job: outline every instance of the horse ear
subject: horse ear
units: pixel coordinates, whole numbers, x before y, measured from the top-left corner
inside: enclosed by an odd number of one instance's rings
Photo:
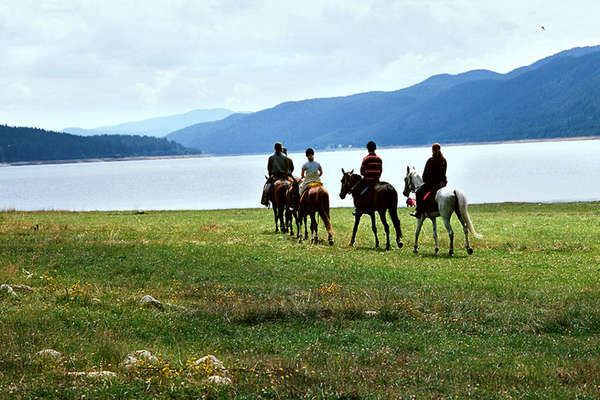
[[[345,174],[345,172],[343,168],[341,168],[342,173]]]
[[[407,174],[411,173],[410,172],[410,169],[408,165],[407,167]]]
[[[267,179],[269,179],[265,174],[265,179],[269,180]]]
[[[354,170],[353,168],[349,173],[351,174],[349,175],[352,175]]]

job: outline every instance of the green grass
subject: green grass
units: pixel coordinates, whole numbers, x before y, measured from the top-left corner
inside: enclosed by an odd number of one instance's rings
[[[472,221],[484,238],[471,240],[475,253],[468,257],[457,219],[453,219],[456,255],[447,258],[448,236],[439,223],[441,255],[434,257],[430,223],[426,223],[420,239],[420,255],[412,255],[415,221],[400,210],[405,247],[388,251],[376,250],[368,219],[363,219],[354,249],[348,247],[353,220],[349,209],[332,209],[335,246],[300,244],[284,235],[274,233],[271,210],[70,213],[56,212],[0,212],[0,283],[31,285],[35,289],[14,299],[0,292],[0,398],[136,398],[323,398],[356,399],[401,398],[599,398],[600,392],[600,203],[496,204],[469,207]],[[233,385],[220,387],[204,383],[208,373],[191,368],[188,361],[213,353],[228,367]],[[159,356],[166,369],[138,368],[127,371],[119,365],[128,353],[144,348]],[[116,371],[118,377],[101,381],[67,376],[67,372],[102,370]],[[145,294],[183,308],[168,306],[163,310],[140,308],[139,299]],[[35,353],[49,347],[64,354],[58,361],[40,360]],[[371,310],[379,312],[373,318],[364,314]],[[321,223],[321,238],[327,238]],[[379,225],[380,241],[385,237]]]

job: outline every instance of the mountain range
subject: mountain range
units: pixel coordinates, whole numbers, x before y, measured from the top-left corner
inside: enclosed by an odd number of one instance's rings
[[[168,116],[151,118],[139,121],[122,123],[116,125],[106,126],[90,129],[85,129],[74,127],[64,129],[63,132],[83,136],[87,136],[107,134],[117,134],[138,135],[159,137],[163,137],[172,132],[194,124],[210,121],[220,120],[227,117],[234,112],[223,108],[210,109],[194,110],[186,113]]]
[[[341,97],[312,99],[282,103],[272,108],[248,114],[233,114],[221,120],[196,124],[171,133],[166,137],[189,147],[200,148],[206,153],[219,154],[241,154],[270,152],[275,141],[281,141],[291,150],[302,150],[309,146],[319,149],[353,146],[364,146],[367,141],[373,140],[380,146],[426,145],[434,142],[455,143],[557,138],[600,135],[600,45],[567,50],[504,74],[486,70],[475,70],[456,75],[443,74],[434,76],[414,86],[390,92],[370,92]]]

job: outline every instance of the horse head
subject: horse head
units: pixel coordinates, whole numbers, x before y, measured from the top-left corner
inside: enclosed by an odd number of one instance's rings
[[[355,185],[361,180],[360,176],[353,173],[353,170],[345,171],[342,167],[342,173],[343,175],[341,180],[341,184],[340,199],[344,199],[347,194],[351,193]]]
[[[415,192],[423,183],[422,179],[413,166],[411,170],[411,168],[407,165],[407,173],[404,179],[405,187],[404,185],[403,196],[408,197],[411,192]]]

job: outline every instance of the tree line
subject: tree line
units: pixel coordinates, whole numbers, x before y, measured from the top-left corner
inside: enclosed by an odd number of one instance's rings
[[[66,160],[98,158],[113,158],[151,156],[162,156],[200,154],[200,150],[187,148],[178,143],[162,138],[132,135],[105,135],[85,137],[64,133],[43,130],[39,128],[19,127],[13,127],[6,125],[0,125],[0,162],[7,163],[16,162],[39,161]]]

